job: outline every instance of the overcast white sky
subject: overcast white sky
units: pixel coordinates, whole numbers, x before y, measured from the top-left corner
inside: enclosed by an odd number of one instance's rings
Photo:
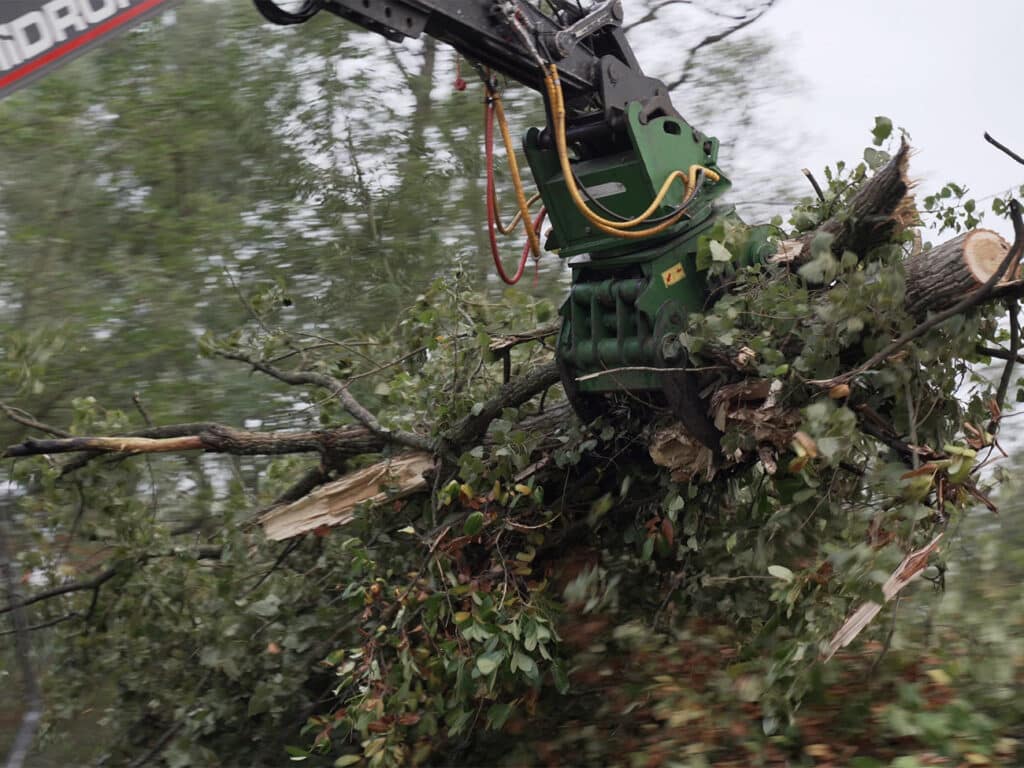
[[[875,115],[884,114],[909,131],[917,153],[912,160],[911,173],[921,181],[921,192],[930,192],[948,179],[967,184],[978,198],[1024,183],[1024,168],[990,146],[981,138],[984,131],[1024,155],[1024,103],[1021,96],[1020,55],[1024,30],[1024,0],[861,0],[782,0],[750,29],[753,35],[770,34],[778,40],[807,88],[778,106],[790,112],[792,124],[809,138],[795,164],[817,169],[839,158],[854,159],[865,144]],[[984,224],[1008,235],[1009,225],[988,215]]]

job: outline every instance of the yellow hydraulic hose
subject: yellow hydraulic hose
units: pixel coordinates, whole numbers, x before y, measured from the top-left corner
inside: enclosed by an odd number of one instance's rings
[[[668,175],[655,198],[643,213],[627,221],[615,221],[600,216],[591,209],[583,198],[575,182],[569,160],[565,130],[565,119],[566,115],[563,95],[556,65],[551,64],[549,73],[545,77],[545,83],[553,113],[555,143],[564,179],[571,198],[580,212],[599,230],[617,237],[629,239],[638,239],[655,235],[676,224],[687,212],[685,208],[656,225],[642,230],[629,229],[645,222],[657,211],[675,180],[681,180],[686,188],[686,196],[695,189],[698,173],[703,172],[708,180],[719,181],[720,175],[710,169],[697,165],[692,165],[687,172],[676,170]]]
[[[498,204],[495,191],[493,199],[496,213],[495,221],[495,225],[498,231],[503,235],[508,235],[512,233],[518,225],[522,219],[522,215],[520,211],[516,211],[510,223],[506,225],[502,221],[498,212]],[[541,198],[540,193],[536,193],[527,200],[527,205],[531,210]]]

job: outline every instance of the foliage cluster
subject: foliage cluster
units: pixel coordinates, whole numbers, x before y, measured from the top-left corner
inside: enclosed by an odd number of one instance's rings
[[[1024,605],[1019,594],[1024,542],[1010,483],[999,519],[974,504],[998,478],[962,424],[986,430],[992,385],[978,374],[976,346],[1005,342],[994,304],[937,328],[838,394],[810,383],[848,370],[915,323],[903,309],[903,260],[914,243],[900,239],[868,254],[833,254],[826,238],[813,242],[815,258],[798,273],[732,266],[748,232],[726,219],[706,242],[708,269],[729,288],[682,339],[696,362],[711,362],[715,346],[751,350],[750,375],[772,383],[778,402],[798,413],[803,436],[780,455],[777,474],[749,461],[711,478],[675,483],[649,461],[650,414],[620,402],[589,428],[576,423],[556,391],[496,420],[480,444],[461,446],[430,492],[358,513],[350,524],[285,543],[266,542],[253,518],[311,468],[307,459],[202,456],[92,459],[73,471],[44,459],[9,467],[7,506],[28,539],[17,562],[33,591],[86,586],[30,607],[49,705],[45,739],[56,746],[76,720],[102,735],[108,764],[279,765],[287,758],[313,766],[486,765],[848,765],[861,767],[1013,763],[1024,735]],[[187,64],[137,38],[104,64],[104,94],[55,79],[29,111],[3,111],[5,277],[4,302],[3,382],[22,404],[79,435],[118,433],[187,412],[201,381],[237,421],[274,410],[273,424],[332,427],[352,420],[327,390],[266,388],[240,376],[208,384],[218,356],[242,355],[339,377],[387,428],[440,435],[494,392],[503,376],[487,350],[492,337],[550,321],[550,303],[486,290],[470,259],[450,267],[453,242],[480,238],[478,151],[467,100],[436,109],[437,54],[427,47],[397,62],[415,107],[379,118],[404,139],[398,161],[383,162],[395,134],[336,121],[343,106],[364,117],[384,108],[365,67],[345,81],[333,76],[341,56],[355,59],[359,39],[310,35],[295,65],[217,2],[182,7],[179,31],[202,56]],[[825,664],[821,652],[853,606],[874,598],[902,556],[945,529],[943,555],[847,650]],[[881,119],[863,162],[826,169],[824,200],[809,199],[777,226],[779,239],[807,232],[843,210],[860,185],[885,162],[891,123]],[[386,329],[354,333],[332,316],[357,306],[390,313],[400,284],[431,284]],[[907,453],[864,430],[868,412],[879,414],[899,440],[943,452],[947,463],[908,477]],[[973,226],[980,212],[951,184],[924,205],[947,227]],[[79,138],[48,159],[24,152],[34,124]],[[153,121],[142,94],[155,92],[192,107],[172,121]],[[512,350],[513,376],[551,358],[542,344]],[[61,262],[63,313],[52,317],[46,277]],[[138,412],[124,408],[140,367],[152,375]],[[730,452],[751,450],[750,435],[734,428],[725,437]],[[324,467],[332,477],[375,460],[365,456]],[[317,69],[301,100],[291,87],[303,67]],[[64,190],[57,202],[25,195],[45,183]],[[349,150],[337,163],[317,163],[342,145]],[[341,246],[326,243],[335,225],[346,233]],[[267,56],[291,76],[270,77]],[[75,370],[83,381],[63,382],[59,370]],[[63,323],[72,314],[105,322]]]
[[[101,591],[79,593],[38,611],[42,623],[71,608],[84,617],[56,627],[51,652],[60,683],[50,693],[55,735],[100,678],[111,681],[103,723],[112,733],[114,762],[155,744],[166,765],[277,763],[282,751],[311,765],[510,764],[816,765],[834,761],[859,766],[997,764],[1016,755],[1022,605],[1008,588],[1021,565],[1012,518],[1002,528],[973,511],[976,458],[908,478],[904,457],[860,429],[861,405],[883,414],[917,445],[964,444],[963,421],[983,425],[991,386],[969,366],[976,343],[1004,340],[990,308],[939,328],[837,399],[807,381],[840,373],[912,324],[900,304],[904,244],[898,241],[860,259],[834,256],[824,243],[800,275],[710,261],[734,287],[688,330],[685,340],[697,360],[704,342],[749,347],[760,377],[777,381],[780,401],[799,411],[804,441],[795,443],[775,476],[755,462],[711,479],[675,484],[648,463],[645,415],[618,408],[586,430],[568,420],[553,428],[534,404],[494,422],[487,441],[458,457],[456,477],[425,494],[363,513],[345,527],[282,545],[263,542],[249,515],[288,486],[299,467],[293,458],[272,462],[254,499],[240,474],[227,479],[227,494],[184,486],[195,503],[193,517],[158,498],[151,462],[93,462],[66,480],[58,467],[26,462],[14,467],[18,483],[35,490],[19,504],[24,519],[48,520],[24,566],[58,586],[102,563],[115,571]],[[358,396],[391,427],[440,430],[472,410],[501,379],[486,350],[496,329],[545,321],[551,308],[508,295],[499,303],[474,293],[460,273],[436,281],[391,331],[374,337],[357,364],[337,355],[357,342],[310,349],[281,329],[295,302],[276,284],[246,298],[256,317],[243,331],[204,341],[207,353],[293,359],[305,370],[378,372],[353,384]],[[970,553],[933,564],[925,578],[954,585],[943,597],[920,587],[880,619],[857,650],[823,664],[821,651],[855,604],[880,597],[880,585],[906,553],[939,529]],[[825,200],[802,206],[783,234],[817,226],[870,172],[862,166],[831,171]],[[107,433],[124,429],[129,416],[79,400],[73,433]],[[90,544],[63,551],[51,525],[62,520]],[[343,418],[325,391],[308,393],[326,425]],[[743,229],[728,222],[712,235],[724,249],[737,249]],[[549,354],[526,345],[514,349],[514,372]],[[940,475],[955,489],[938,511],[933,490]],[[730,450],[748,449],[746,434],[734,430],[725,437]],[[992,598],[1006,609],[998,623],[986,608]]]

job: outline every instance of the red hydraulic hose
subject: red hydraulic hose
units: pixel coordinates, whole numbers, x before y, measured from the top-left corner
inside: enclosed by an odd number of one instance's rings
[[[529,239],[525,245],[515,274],[510,278],[505,271],[496,237],[496,227],[497,211],[495,207],[494,144],[494,130],[495,110],[491,99],[485,99],[485,151],[488,234],[493,258],[497,273],[504,283],[511,285],[518,283],[524,273],[530,250]],[[542,208],[532,225],[536,232],[543,221],[546,211]],[[527,222],[527,227],[532,224]]]

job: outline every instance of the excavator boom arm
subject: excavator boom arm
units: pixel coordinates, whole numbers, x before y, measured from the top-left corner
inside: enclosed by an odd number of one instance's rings
[[[468,59],[544,94],[544,61],[556,62],[570,112],[577,115],[601,110],[608,122],[618,122],[628,101],[659,102],[663,112],[673,112],[663,82],[644,76],[622,29],[622,0],[606,0],[585,12],[580,6],[567,0],[556,0],[550,16],[529,2],[513,0],[306,0],[299,5],[272,0],[253,0],[264,17],[276,24],[298,24],[308,20],[319,11],[327,11],[396,42],[426,34],[450,45]]]

